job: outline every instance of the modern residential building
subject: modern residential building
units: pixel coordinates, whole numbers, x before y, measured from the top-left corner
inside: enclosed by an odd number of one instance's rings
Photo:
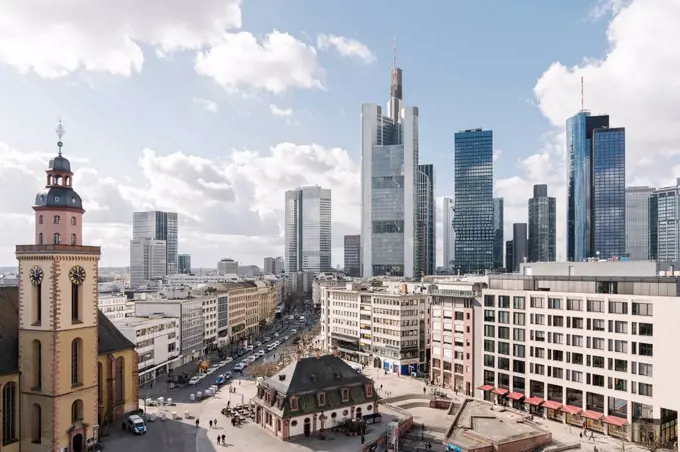
[[[432,164],[418,165],[418,184],[417,189],[418,211],[416,265],[416,276],[433,275],[436,273],[436,217],[435,194],[435,170]]]
[[[556,261],[556,198],[548,196],[548,186],[544,184],[540,184],[533,187],[533,197],[529,199],[528,208],[529,217],[528,230],[528,243],[529,249],[528,258],[529,262],[552,262]]]
[[[179,254],[178,257],[178,273],[181,274],[187,274],[191,273],[191,255],[189,254]]]
[[[493,198],[493,228],[494,232],[493,255],[493,269],[499,269],[503,268],[504,264],[503,260],[504,252],[504,202],[503,198]]]
[[[140,239],[134,239],[130,241],[130,284],[132,288],[137,288],[155,283],[161,280],[167,273],[167,258],[166,241],[144,238]]]
[[[456,268],[463,273],[482,272],[493,268],[494,231],[493,224],[494,211],[493,204],[493,134],[492,130],[471,129],[455,133],[454,168],[456,214],[454,218]]]
[[[279,275],[283,274],[285,270],[284,265],[284,261],[283,257],[265,257],[264,260],[263,275]]]
[[[361,277],[361,235],[344,235],[344,272],[347,276],[354,277]]]
[[[568,158],[567,197],[567,261],[582,261],[590,257],[598,257],[606,259],[625,255],[625,128],[609,128],[609,115],[591,116],[589,111],[581,111],[567,120],[567,154]]]
[[[422,290],[410,291],[405,283],[401,283],[396,287],[373,287],[370,292],[357,283],[347,283],[344,288],[335,288],[327,287],[321,291],[321,332],[324,349],[343,358],[404,375],[409,375],[413,372],[424,371],[429,361],[429,296]]]
[[[238,275],[239,262],[228,258],[224,258],[217,262],[217,272],[221,275]]]
[[[515,223],[513,226],[513,238],[512,242],[513,248],[512,254],[513,262],[512,272],[519,272],[520,264],[528,262],[529,250],[529,246],[527,238],[527,223]]]
[[[505,242],[505,268],[506,272],[512,273],[514,265],[513,246],[513,240],[509,240]]]
[[[178,271],[178,217],[176,213],[157,211],[149,211],[145,212],[133,212],[133,240],[144,239],[161,240],[166,242],[167,262],[167,266],[165,274],[176,274]]]
[[[362,273],[364,277],[387,275],[410,277],[415,275],[417,262],[418,190],[418,108],[405,106],[402,94],[402,71],[394,63],[391,75],[390,99],[385,110],[374,104],[363,104],[361,116],[361,186],[362,196],[361,201]]]
[[[475,317],[475,330],[482,333],[475,337],[477,349],[483,351],[483,358],[476,361],[476,395],[496,402],[519,404],[550,419],[609,435],[640,442],[650,440],[671,445],[677,437],[677,411],[680,406],[680,395],[677,391],[677,344],[667,338],[676,336],[677,319],[680,314],[679,277],[640,276],[656,273],[657,263],[630,262],[590,262],[525,264],[518,275],[491,276],[488,289],[483,290],[483,315]]]
[[[455,242],[453,226],[454,209],[453,200],[451,197],[444,197],[442,210],[443,212],[443,264],[444,270],[448,273],[452,270],[455,253],[454,250]]]
[[[654,191],[651,199],[650,216],[651,214],[650,227],[650,237],[653,257],[661,261],[680,261],[680,177],[675,187],[670,187],[660,188]],[[656,240],[653,239],[656,234]]]
[[[179,318],[155,317],[146,318],[140,317],[129,317],[123,319],[115,320],[113,323],[126,338],[135,344],[135,349],[139,356],[138,371],[139,385],[153,380],[160,374],[166,374],[179,361],[180,351],[180,337]]]
[[[626,253],[631,260],[649,260],[651,257],[651,235],[650,224],[651,216],[650,201],[655,189],[651,187],[643,186],[632,186],[626,188],[625,196],[626,204],[626,222],[625,226],[626,236]]]
[[[331,270],[331,190],[322,188],[318,186],[308,186],[286,191],[285,196],[285,256],[286,272],[308,271],[317,273]]]
[[[115,322],[115,321],[135,316],[135,311],[134,302],[128,299],[124,293],[101,294],[101,292],[98,297],[98,305],[99,309],[106,317]]]

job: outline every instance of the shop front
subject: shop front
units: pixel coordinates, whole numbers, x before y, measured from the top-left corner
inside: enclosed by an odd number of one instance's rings
[[[581,418],[580,414],[583,410],[581,408],[569,405],[564,405],[561,409],[562,412],[565,413],[566,418],[566,422],[571,425],[579,427],[582,427],[583,423],[583,419]]]
[[[603,419],[603,423],[607,425],[608,435],[613,436],[627,440],[629,435],[628,424],[627,419],[612,415],[609,415]]]
[[[585,419],[585,428],[592,431],[600,433],[604,433],[604,424],[601,419],[604,417],[603,413],[591,410],[586,410],[581,413],[581,417]]]
[[[483,391],[483,400],[490,402],[493,402],[493,396],[494,398],[493,392],[495,388],[491,385],[490,384],[486,384],[479,387],[477,389]]]
[[[539,397],[531,397],[524,400],[524,404],[527,405],[531,414],[541,417],[543,416],[543,410],[541,406],[545,400]]]
[[[512,402],[512,408],[519,410],[525,410],[525,405],[522,401],[525,397],[523,393],[517,392],[512,392],[508,394],[507,394],[506,398]]]
[[[505,396],[509,393],[509,390],[505,388],[497,388],[492,391],[496,396],[496,403],[499,405],[503,406],[507,406],[508,402]]]
[[[562,403],[554,401],[545,401],[542,406],[546,411],[546,417],[551,420],[561,422],[563,422],[564,418],[564,413],[560,410],[563,406]]]

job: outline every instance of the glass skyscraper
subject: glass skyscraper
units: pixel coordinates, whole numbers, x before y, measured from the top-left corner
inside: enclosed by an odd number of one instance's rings
[[[493,198],[493,222],[494,234],[493,257],[494,262],[493,267],[496,269],[501,269],[504,265],[503,259],[504,243],[504,202],[503,198]]]
[[[426,164],[424,165],[419,165],[418,202],[419,215],[418,220],[417,257],[417,267],[416,275],[434,275],[436,272],[436,214],[434,190],[435,190],[435,173],[433,164]]]
[[[332,270],[331,259],[331,190],[322,188],[318,186],[309,186],[287,191],[285,195],[285,258],[286,272],[306,271],[315,273],[328,271]]]
[[[645,186],[634,186],[626,188],[626,240],[626,252],[631,260],[648,260],[652,257],[650,220],[652,216],[650,200],[654,192],[654,188]]]
[[[529,251],[529,262],[552,262],[556,261],[556,199],[553,197],[548,197],[548,187],[544,184],[534,185],[533,192],[533,196],[529,201],[528,205],[529,215],[528,233]]]
[[[149,239],[158,241],[158,240],[166,241],[166,274],[172,275],[178,273],[178,217],[177,213],[157,211],[149,211],[145,212],[133,212],[133,240]]]
[[[492,269],[494,265],[493,190],[493,134],[492,130],[472,129],[456,133],[454,139],[455,214],[454,219],[456,268],[462,272],[479,272]]]
[[[347,276],[354,277],[361,277],[360,252],[361,235],[344,235],[344,272]]]
[[[668,261],[672,262],[680,260],[680,178],[678,178],[675,187],[666,187],[655,190],[650,201],[650,243],[652,257],[660,261]]]

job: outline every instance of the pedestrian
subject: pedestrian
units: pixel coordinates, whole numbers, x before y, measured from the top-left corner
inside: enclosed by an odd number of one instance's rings
[[[380,385],[380,389],[382,392],[383,386],[383,384]]]
[[[426,387],[424,387],[423,390],[423,394],[426,394]]]
[[[217,420],[216,418],[213,422],[214,427],[217,428]]]
[[[220,435],[217,435],[217,443],[219,446],[221,437]]]
[[[221,437],[222,439],[222,444],[225,445],[226,445],[225,441],[226,439],[226,435],[224,434],[223,433]]]
[[[198,426],[199,428],[199,419],[197,418],[195,422],[197,428]]]
[[[212,428],[213,426],[213,421],[211,420],[209,420],[209,427]]]
[[[239,387],[241,385],[241,381],[239,378]]]
[[[583,434],[581,431],[579,435],[580,437],[581,440],[583,436]]]

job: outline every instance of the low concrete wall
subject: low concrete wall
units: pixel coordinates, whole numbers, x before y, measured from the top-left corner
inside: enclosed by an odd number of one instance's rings
[[[443,400],[437,399],[439,400],[431,400],[428,407],[436,409],[449,410],[453,402],[450,400]]]
[[[581,444],[579,443],[573,443],[569,444],[564,444],[560,445],[550,446],[544,449],[544,452],[560,452],[564,451],[577,449],[581,449]]]

